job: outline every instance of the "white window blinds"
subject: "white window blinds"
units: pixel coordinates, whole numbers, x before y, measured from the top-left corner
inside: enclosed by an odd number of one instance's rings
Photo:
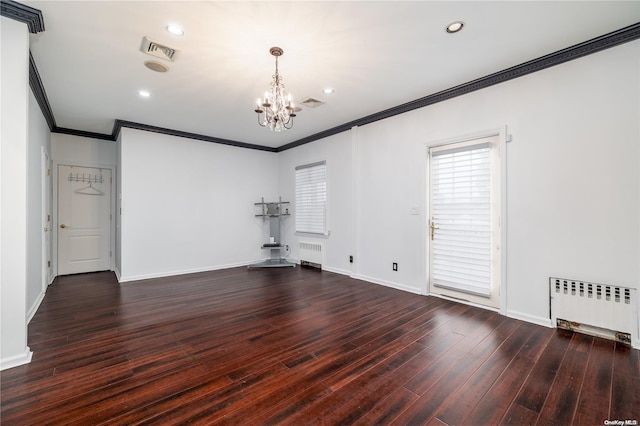
[[[491,144],[484,143],[468,146],[432,148],[432,225],[434,225],[432,247],[432,279],[435,286],[442,287],[489,297],[491,289]]]
[[[327,201],[326,180],[326,161],[295,167],[296,203],[296,208],[295,212],[296,222],[296,232],[319,234],[326,234],[326,205]]]

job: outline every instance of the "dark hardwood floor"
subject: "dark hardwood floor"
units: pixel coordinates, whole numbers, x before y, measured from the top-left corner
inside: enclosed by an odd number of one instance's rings
[[[430,297],[415,295],[329,273],[298,268],[249,270],[238,268],[119,285],[111,272],[57,277],[29,326],[29,345],[34,353],[32,363],[1,372],[1,425],[95,424],[180,424],[393,425],[604,424],[605,420],[640,420],[640,352],[602,339],[536,326],[480,309]]]

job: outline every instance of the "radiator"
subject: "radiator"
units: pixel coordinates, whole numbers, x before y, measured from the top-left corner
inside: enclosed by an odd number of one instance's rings
[[[299,242],[299,257],[301,266],[309,266],[317,268],[322,270],[323,258],[323,253],[324,253],[322,244],[317,243]]]
[[[637,289],[623,287],[615,285],[601,284],[551,277],[550,282],[550,312],[552,323],[559,328],[568,329],[615,340],[636,347],[638,346],[638,320]]]

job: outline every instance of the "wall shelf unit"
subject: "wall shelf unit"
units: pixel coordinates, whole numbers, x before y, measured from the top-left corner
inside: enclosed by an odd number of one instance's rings
[[[249,265],[248,268],[281,267],[295,267],[296,264],[287,260],[282,255],[282,250],[287,250],[288,246],[284,244],[281,239],[281,223],[282,219],[290,216],[288,209],[289,202],[282,201],[281,196],[277,202],[265,202],[263,197],[259,203],[254,203],[254,206],[260,206],[260,213],[254,216],[262,218],[263,222],[269,221],[270,231],[270,237],[269,242],[264,243],[260,248],[270,250],[270,258],[262,262]]]

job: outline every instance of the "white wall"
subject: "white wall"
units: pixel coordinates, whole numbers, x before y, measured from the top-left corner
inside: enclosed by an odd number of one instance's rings
[[[28,123],[29,106],[28,65],[29,38],[26,25],[1,16],[0,21],[0,60],[2,64],[0,79],[0,181],[0,332],[1,336],[0,355],[0,370],[29,362],[31,357],[31,352],[27,344],[26,301],[27,277],[27,239]]]
[[[349,255],[356,255],[354,244],[355,233],[350,221],[353,207],[351,182],[352,178],[351,132],[344,132],[333,136],[283,152],[278,154],[279,182],[279,190],[284,200],[290,202],[290,211],[294,215],[283,220],[282,235],[284,244],[288,244],[291,248],[291,259],[299,259],[298,242],[314,242],[322,244],[325,255],[323,268],[337,272],[351,274],[353,265],[349,263]],[[295,233],[295,167],[316,162],[326,160],[327,172],[327,192],[328,196],[327,215],[327,227],[330,235],[326,237],[300,236]]]
[[[27,210],[28,214],[27,223],[27,282],[26,297],[27,319],[31,318],[37,309],[44,296],[47,282],[43,282],[46,259],[43,259],[43,246],[45,238],[43,227],[43,201],[42,197],[43,185],[42,154],[43,150],[51,158],[51,143],[48,125],[33,94],[29,92],[29,103],[27,169]]]
[[[124,281],[216,269],[246,264],[269,257],[260,247],[268,236],[268,225],[254,216],[257,212],[254,204],[262,198],[275,200],[278,196],[277,157],[275,153],[243,149],[200,141],[124,128],[121,133],[121,228],[120,279]]]
[[[354,276],[418,293],[427,291],[426,232],[426,153],[428,144],[506,126],[513,139],[507,146],[507,313],[511,316],[542,324],[549,324],[548,277],[554,276],[637,288],[640,276],[638,261],[640,257],[640,128],[637,121],[640,116],[639,80],[640,70],[640,42],[636,41],[454,99],[367,125],[351,131],[352,135],[339,135],[280,153],[280,192],[291,195],[292,166],[319,159],[326,159],[328,166],[336,162],[346,167],[329,168],[329,181],[340,182],[339,199],[354,187],[352,211],[342,206],[343,215],[331,214],[332,235],[327,239],[326,267],[345,270],[343,244],[332,244],[339,239],[348,240],[349,226],[356,231]],[[336,209],[335,193],[330,192],[330,210]],[[411,209],[418,207],[421,215],[411,215]],[[392,271],[392,262],[398,262],[399,271]]]
[[[72,165],[95,166],[115,166],[117,162],[116,153],[116,143],[109,141],[65,134],[55,133],[51,135],[52,155],[53,160],[59,164]]]

